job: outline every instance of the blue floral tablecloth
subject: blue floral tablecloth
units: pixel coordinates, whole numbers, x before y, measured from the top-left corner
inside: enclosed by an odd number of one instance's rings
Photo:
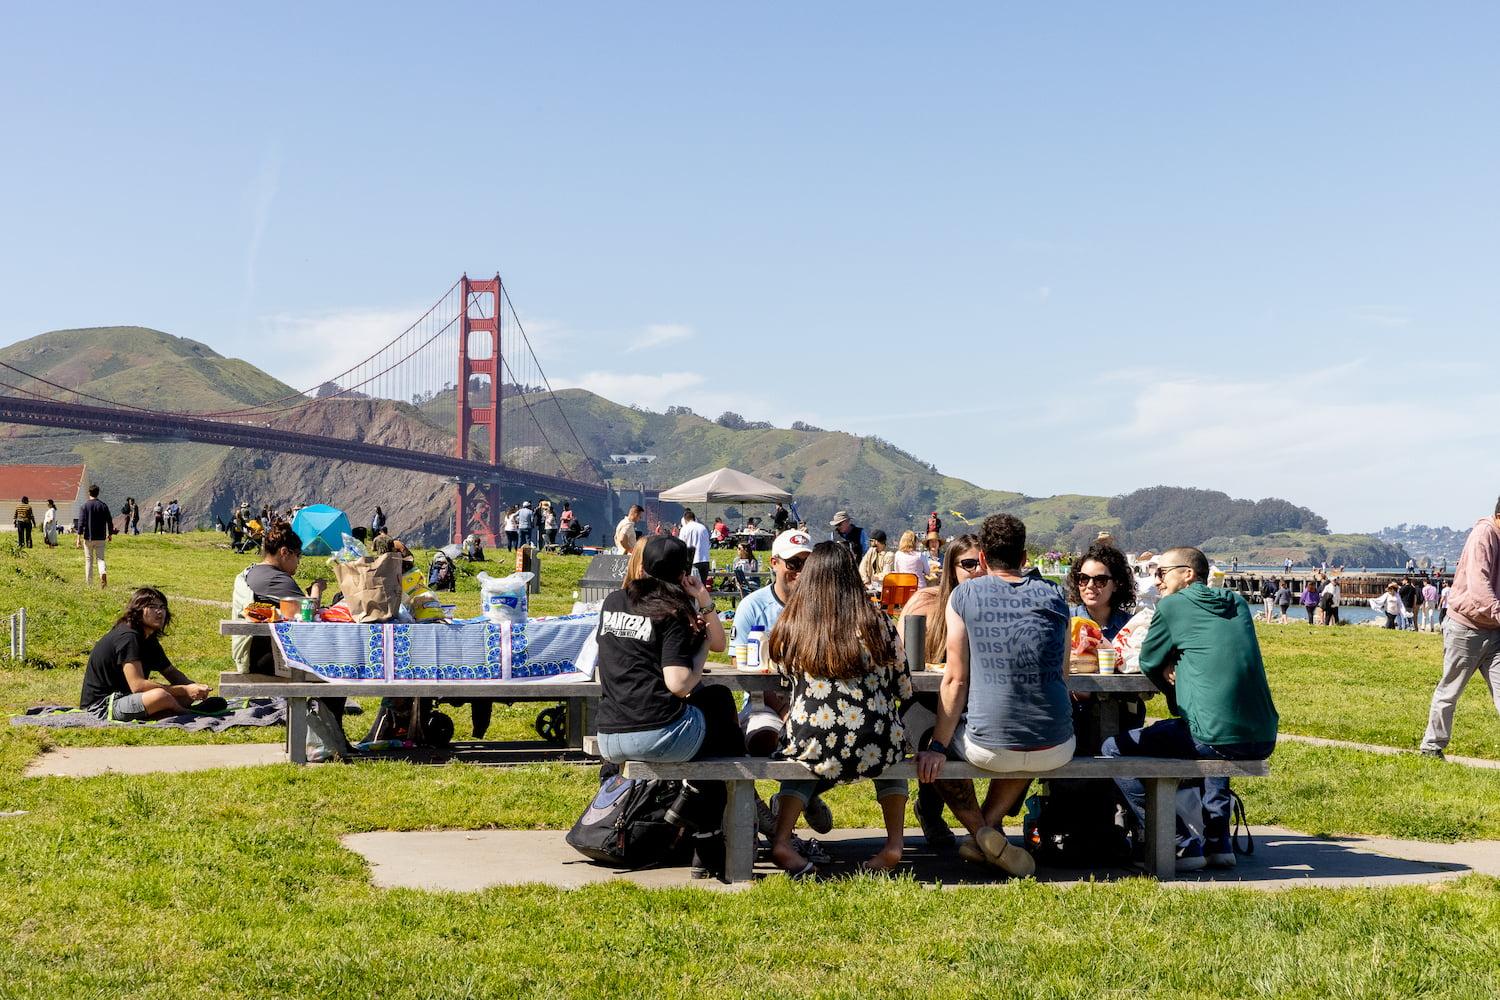
[[[520,624],[499,625],[482,618],[449,622],[374,624],[280,622],[272,626],[272,636],[288,664],[328,679],[383,681],[416,680],[492,681],[499,682],[553,678],[580,679],[579,658],[597,623],[596,613],[529,620]]]

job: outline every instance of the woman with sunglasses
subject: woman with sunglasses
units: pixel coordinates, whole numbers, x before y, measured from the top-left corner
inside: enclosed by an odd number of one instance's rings
[[[80,707],[105,721],[134,722],[191,712],[220,713],[227,707],[223,699],[209,696],[210,686],[194,682],[173,665],[162,649],[159,639],[172,620],[165,595],[155,588],[144,587],[135,591],[109,633],[96,643],[88,658],[80,698]],[[150,680],[152,672],[160,674],[167,683]]]
[[[904,638],[907,620],[913,615],[926,617],[925,658],[926,664],[941,665],[946,661],[947,634],[945,609],[953,591],[959,584],[983,576],[978,535],[964,534],[954,537],[947,545],[941,564],[938,586],[921,589],[904,606],[899,624],[899,632]],[[944,801],[935,784],[919,783],[913,809],[926,840],[933,847],[945,848],[955,846],[956,838],[944,817]],[[921,746],[934,728],[938,707],[937,692],[921,692],[914,695],[913,710],[906,715],[907,727],[915,746]]]
[[[1123,626],[1128,623],[1135,609],[1135,578],[1124,554],[1112,545],[1096,542],[1070,569],[1067,579],[1068,596],[1073,616],[1091,619],[1098,624],[1106,641],[1112,641]]]

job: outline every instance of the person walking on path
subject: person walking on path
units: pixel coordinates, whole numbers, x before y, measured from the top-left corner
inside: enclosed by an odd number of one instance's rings
[[[1437,587],[1430,578],[1421,589],[1420,611],[1421,627],[1430,632],[1436,631],[1437,605],[1439,594]]]
[[[14,522],[17,533],[18,548],[33,548],[32,531],[36,523],[33,511],[29,503],[29,498],[23,495],[14,512]]]
[[[1498,713],[1500,709],[1500,499],[1492,516],[1478,520],[1465,542],[1447,598],[1447,617],[1443,626],[1444,670],[1432,697],[1428,722],[1419,751],[1424,755],[1441,759],[1450,740],[1455,707],[1473,673],[1482,671]]]
[[[57,509],[54,501],[49,498],[43,522],[43,534],[45,544],[49,547],[56,547],[58,530],[57,519]]]
[[[1319,602],[1319,596],[1312,582],[1308,580],[1301,595],[1300,601],[1306,613],[1309,625],[1315,624],[1315,611]]]
[[[84,581],[86,586],[92,584],[96,566],[101,587],[107,589],[107,573],[105,559],[106,542],[114,535],[112,516],[108,506],[99,499],[100,487],[96,484],[91,484],[87,491],[89,499],[81,506],[79,514],[79,532],[84,553],[85,576]]]
[[[132,498],[129,502],[129,520],[128,527],[131,534],[138,535],[140,534],[139,528],[140,512],[139,504]]]
[[[1276,594],[1276,601],[1280,614],[1279,622],[1285,625],[1288,621],[1288,612],[1294,598],[1289,586],[1289,581],[1283,581]]]
[[[693,562],[693,568],[707,587],[711,565],[711,541],[707,527],[697,520],[694,512],[690,508],[683,511],[678,538],[688,546]]]
[[[529,501],[523,501],[520,507],[516,512],[516,529],[519,546],[534,545],[533,530],[535,516]]]

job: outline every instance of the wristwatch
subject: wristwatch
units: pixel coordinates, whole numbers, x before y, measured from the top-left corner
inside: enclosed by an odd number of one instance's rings
[[[948,747],[934,738],[929,741],[927,748],[928,751],[946,755]]]

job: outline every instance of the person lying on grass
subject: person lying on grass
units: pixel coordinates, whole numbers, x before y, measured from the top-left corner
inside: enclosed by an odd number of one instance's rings
[[[771,852],[776,863],[795,879],[816,876],[817,868],[792,844],[792,829],[813,796],[840,783],[873,777],[886,828],[886,844],[862,866],[869,872],[888,871],[901,863],[907,780],[880,778],[881,771],[905,756],[905,734],[898,712],[900,704],[912,698],[911,678],[893,624],[869,601],[849,549],[835,542],[821,542],[807,556],[798,586],[767,638],[767,658],[792,682],[791,707],[778,757],[801,762],[813,773],[808,779],[780,782]]]
[[[194,682],[172,665],[158,641],[172,620],[166,596],[155,588],[145,587],[135,590],[113,628],[95,644],[86,666],[79,706],[106,721],[131,722],[182,714],[192,711],[213,714],[227,708],[223,698],[209,697],[210,686]],[[154,671],[166,679],[166,684],[148,679]]]

